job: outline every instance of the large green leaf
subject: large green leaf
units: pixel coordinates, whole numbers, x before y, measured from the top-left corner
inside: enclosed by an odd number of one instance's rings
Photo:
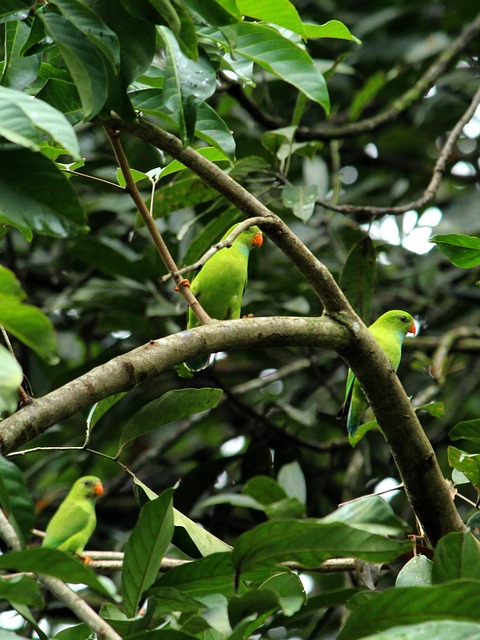
[[[267,522],[244,534],[239,538],[233,552],[232,560],[238,571],[248,571],[257,565],[274,564],[286,561],[295,561],[308,568],[318,567],[325,559],[332,557],[346,557],[355,556],[370,562],[389,562],[411,548],[411,542],[399,542],[340,523],[332,523],[324,524],[313,520],[296,521],[286,520]]]
[[[19,603],[28,606],[33,606],[39,609],[43,608],[44,604],[40,586],[36,580],[30,576],[24,575],[12,577],[8,579],[0,578],[0,599],[9,601],[11,603]]]
[[[441,620],[409,625],[402,625],[389,628],[384,632],[376,633],[366,636],[362,636],[362,640],[469,640],[477,640],[480,636],[480,624],[457,621],[451,621]]]
[[[337,20],[333,20],[321,25],[316,24],[304,23],[304,31],[308,39],[325,38],[343,39],[352,41],[360,44],[362,41],[355,37],[343,23]]]
[[[432,570],[432,580],[435,584],[463,578],[480,580],[480,542],[474,537],[472,533],[452,532],[442,538],[439,542],[435,551],[435,555]]]
[[[118,71],[120,64],[120,50],[118,37],[94,11],[84,3],[79,0],[53,0],[52,4],[56,4],[65,18],[88,38],[95,47],[100,50],[115,70]]]
[[[163,90],[163,100],[166,108],[170,113],[175,115],[182,139],[186,142],[191,140],[194,133],[198,109],[201,104],[214,93],[216,80],[215,73],[208,60],[202,57],[197,60],[190,59],[182,52],[172,32],[166,27],[160,26],[158,29],[164,43],[167,62]]]
[[[328,114],[330,107],[330,102],[326,83],[324,78],[305,49],[280,34],[274,27],[244,22],[223,28],[222,33],[209,29],[202,29],[202,33],[232,50],[232,55],[239,55],[251,60],[299,90],[308,98],[320,104]]]
[[[13,89],[0,86],[0,135],[16,144],[38,151],[45,134],[65,148],[75,158],[79,158],[80,153],[76,134],[64,115],[42,100],[27,95]]]
[[[401,569],[397,577],[395,585],[397,587],[422,586],[431,586],[432,582],[432,561],[422,554],[418,554],[409,560]]]
[[[472,236],[468,236],[463,234],[445,234],[441,235],[436,235],[431,238],[430,242],[435,243],[440,251],[449,258],[452,263],[458,267],[465,269],[475,267],[480,265],[480,238]]]
[[[227,598],[232,597],[235,591],[235,572],[231,560],[231,553],[218,552],[176,567],[165,573],[161,574],[149,590],[148,594],[155,595],[157,589],[169,587],[174,587],[182,593],[195,598],[199,598],[209,594],[221,593]]]
[[[1,78],[1,83],[4,87],[8,87],[22,91],[30,85],[36,78],[40,67],[41,59],[41,54],[32,55],[28,57],[22,57],[21,51],[30,34],[30,26],[24,21],[12,21],[5,24],[5,43],[3,72]]]
[[[47,33],[57,45],[63,57],[77,88],[82,104],[85,120],[94,117],[104,106],[107,99],[109,83],[109,76],[113,71],[108,69],[105,58],[86,35],[66,18],[50,10],[47,5],[46,10],[38,11],[37,15],[41,17]]]
[[[259,3],[258,0],[237,0],[237,5],[242,14],[263,21],[272,23],[299,34],[305,36],[305,30],[297,10],[290,0],[263,0]]]
[[[4,147],[0,152],[0,222],[18,229],[27,240],[31,240],[35,232],[45,235],[61,237],[65,237],[87,231],[86,219],[77,196],[64,174],[51,162],[41,155],[25,149]]]
[[[354,640],[372,635],[399,625],[417,624],[428,621],[436,621],[443,620],[480,622],[479,593],[480,581],[455,581],[445,585],[428,587],[410,587],[391,589],[377,595],[353,610],[350,614],[343,629],[338,636],[338,640]]]
[[[55,577],[65,582],[85,584],[102,594],[110,595],[94,572],[77,559],[59,550],[40,547],[34,547],[23,551],[12,551],[0,556],[0,568],[33,573]]]
[[[167,392],[162,396],[144,406],[139,412],[135,414],[125,427],[120,439],[119,446],[119,451],[133,440],[147,432],[173,421],[178,420],[195,413],[204,411],[217,405],[223,392],[219,389],[211,388],[201,389],[178,389]]]
[[[3,510],[9,519],[22,543],[24,545],[30,541],[35,520],[35,512],[32,499],[22,473],[14,463],[0,456],[0,503]]]
[[[143,593],[152,585],[156,578],[163,558],[172,537],[174,529],[173,521],[172,500],[173,490],[167,490],[158,498],[148,503],[142,508],[139,517],[126,545],[122,571],[121,586],[125,611],[130,616],[136,615],[139,603]]]

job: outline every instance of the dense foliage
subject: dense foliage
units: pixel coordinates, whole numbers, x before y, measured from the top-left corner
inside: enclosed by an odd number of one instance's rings
[[[480,635],[480,546],[474,535],[480,462],[479,143],[478,41],[480,24],[473,2],[336,2],[272,0],[7,0],[0,7],[3,48],[0,89],[0,319],[5,344],[0,349],[0,491],[1,519],[0,638],[82,639],[89,637],[167,639],[317,638],[472,638]],[[426,539],[414,512],[412,493],[431,495],[438,487],[422,486],[423,469],[410,470],[372,420],[351,443],[336,415],[344,394],[349,348],[339,317],[351,328],[355,320],[337,294],[338,315],[330,309],[322,278],[328,269],[366,325],[389,309],[405,309],[417,317],[419,335],[406,341],[399,375],[452,490],[465,532],[449,524],[441,541]],[[316,277],[301,269],[302,244],[284,247],[281,228],[270,220],[263,246],[251,253],[243,310],[255,317],[212,328],[212,337],[234,347],[193,378],[180,377],[175,369],[208,339],[184,334],[188,293],[172,270],[195,263],[234,222],[273,212],[322,263]],[[57,550],[39,548],[39,534],[77,476],[99,475],[107,491],[97,504],[98,526],[87,548],[97,551],[88,565]],[[301,337],[301,319],[320,317],[341,327],[329,341],[312,321],[311,338]],[[248,324],[264,317],[293,317],[291,335],[280,320],[248,336]],[[168,366],[147,350],[155,345],[169,353]],[[397,486],[418,472],[418,486]],[[72,593],[66,582],[84,585]]]

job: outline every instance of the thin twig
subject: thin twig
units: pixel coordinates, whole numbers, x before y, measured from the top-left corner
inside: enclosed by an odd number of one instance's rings
[[[65,168],[61,168],[62,172],[75,176],[83,177],[88,179],[100,182],[112,187],[125,191],[125,187],[111,181],[107,180],[94,176],[75,171]]]
[[[197,269],[204,265],[213,255],[222,249],[231,246],[234,240],[244,231],[250,227],[256,225],[260,225],[266,221],[263,217],[252,217],[238,224],[232,232],[223,240],[213,245],[208,251],[204,253],[202,257],[193,264],[183,267],[176,272],[169,273],[160,278],[164,282],[171,278]]]
[[[104,127],[112,146],[114,152],[126,182],[126,189],[136,206],[147,228],[160,256],[169,272],[174,274],[174,279],[179,292],[184,296],[188,304],[198,319],[200,324],[206,324],[211,321],[210,317],[203,309],[192,292],[190,290],[188,282],[184,280],[178,272],[178,268],[143,199],[131,174],[129,165],[122,146],[119,135],[119,131]]]

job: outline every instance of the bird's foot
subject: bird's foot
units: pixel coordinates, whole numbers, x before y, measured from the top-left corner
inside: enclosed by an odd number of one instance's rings
[[[255,316],[251,313],[250,313],[248,314],[247,314],[241,317],[244,319],[247,318],[252,318]]]
[[[174,291],[179,292],[182,287],[190,288],[190,282],[188,279],[184,278],[177,284],[179,285],[174,286]]]

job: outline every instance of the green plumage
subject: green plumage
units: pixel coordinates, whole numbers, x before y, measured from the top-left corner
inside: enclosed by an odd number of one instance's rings
[[[384,314],[373,323],[368,329],[385,352],[396,371],[400,363],[403,342],[407,333],[416,333],[415,324],[413,318],[409,313],[399,310],[392,310]],[[350,437],[354,435],[362,421],[362,417],[368,407],[368,402],[353,372],[349,369],[344,404],[339,412],[339,418],[347,414],[347,427]]]
[[[262,244],[263,238],[261,230],[256,226],[252,226],[237,237],[230,247],[225,247],[212,256],[205,264],[191,283],[191,290],[210,317],[220,320],[240,318],[243,293],[247,283],[249,254],[251,249]],[[209,357],[202,356],[187,363],[187,366],[194,371],[207,367]],[[198,320],[189,308],[187,329],[198,326]],[[223,236],[222,240],[228,236],[237,225],[235,225]]]
[[[96,526],[95,499],[104,492],[100,479],[94,476],[85,476],[78,479],[49,522],[46,531],[46,535],[41,545],[50,548],[55,548],[81,555]]]

